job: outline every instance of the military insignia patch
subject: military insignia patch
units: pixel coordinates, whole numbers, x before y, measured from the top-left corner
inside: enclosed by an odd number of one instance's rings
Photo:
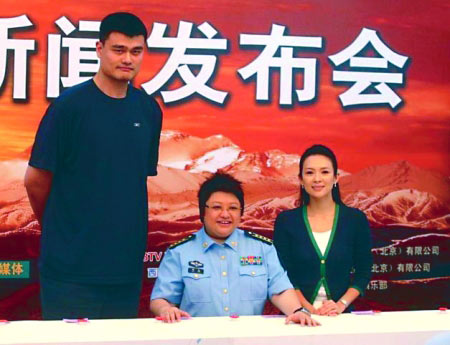
[[[204,264],[196,260],[194,261],[189,261],[189,266],[197,268],[201,268],[204,267]]]
[[[263,263],[262,257],[260,256],[246,256],[248,257],[241,256],[240,259],[240,264],[241,266],[254,265],[262,265]]]
[[[190,273],[203,274],[204,272],[204,270],[200,268],[194,268],[190,267],[189,269],[188,267],[188,273]]]
[[[176,242],[169,246],[169,249],[172,249],[193,239],[194,239],[196,235],[194,234],[192,234]]]
[[[273,242],[271,239],[256,233],[248,231],[245,231],[245,233],[246,235],[255,239],[263,242],[272,246]]]

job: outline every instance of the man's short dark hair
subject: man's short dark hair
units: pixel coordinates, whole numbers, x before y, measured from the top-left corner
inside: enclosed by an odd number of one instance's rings
[[[245,204],[244,203],[244,193],[241,184],[242,183],[230,175],[223,173],[218,172],[211,177],[206,180],[201,186],[198,193],[198,199],[200,216],[200,220],[203,222],[204,218],[206,203],[209,199],[212,194],[216,192],[223,192],[233,194],[239,201],[241,208],[241,216],[243,213]]]
[[[101,22],[100,27],[99,40],[104,43],[112,31],[113,32],[118,32],[130,37],[136,36],[143,35],[145,41],[147,38],[147,30],[144,24],[138,17],[133,14],[125,12],[118,12],[107,15]]]

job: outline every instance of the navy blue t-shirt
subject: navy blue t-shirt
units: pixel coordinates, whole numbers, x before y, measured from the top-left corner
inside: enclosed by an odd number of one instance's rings
[[[143,256],[146,249],[148,209],[146,178],[157,174],[158,151],[162,119],[161,110],[154,99],[130,85],[126,97],[119,99],[111,98],[99,90],[92,79],[67,90],[49,106],[37,132],[29,164],[33,167],[51,171],[53,175],[51,190],[45,209],[42,222],[41,252],[39,266],[42,275],[52,278],[75,282],[99,284],[111,284],[137,281],[141,280]]]

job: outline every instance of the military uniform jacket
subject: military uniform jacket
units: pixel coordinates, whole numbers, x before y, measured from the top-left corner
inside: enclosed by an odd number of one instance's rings
[[[293,287],[280,263],[275,249],[270,240],[258,235],[236,229],[223,244],[219,244],[212,240],[203,229],[187,238],[167,251],[158,271],[158,277],[153,290],[151,299],[165,299],[194,316],[225,316],[234,314],[243,315],[258,315],[262,313],[266,299]]]

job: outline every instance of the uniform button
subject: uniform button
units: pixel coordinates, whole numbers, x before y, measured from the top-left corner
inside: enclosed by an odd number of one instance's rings
[[[199,277],[198,274],[194,274],[194,278],[198,279],[197,278]]]
[[[222,276],[227,276],[227,272],[223,271],[222,274]]]
[[[203,246],[205,249],[208,245],[208,243],[206,242],[205,243],[204,241]]]
[[[321,260],[321,264],[324,264],[325,262],[325,260]]]
[[[225,260],[225,256],[221,256],[221,260]]]
[[[223,289],[223,293],[226,294],[227,294],[228,290],[227,289]]]
[[[228,312],[229,310],[229,308],[228,307],[224,307],[224,311]]]
[[[253,270],[251,273],[252,277],[253,276],[256,274]]]

